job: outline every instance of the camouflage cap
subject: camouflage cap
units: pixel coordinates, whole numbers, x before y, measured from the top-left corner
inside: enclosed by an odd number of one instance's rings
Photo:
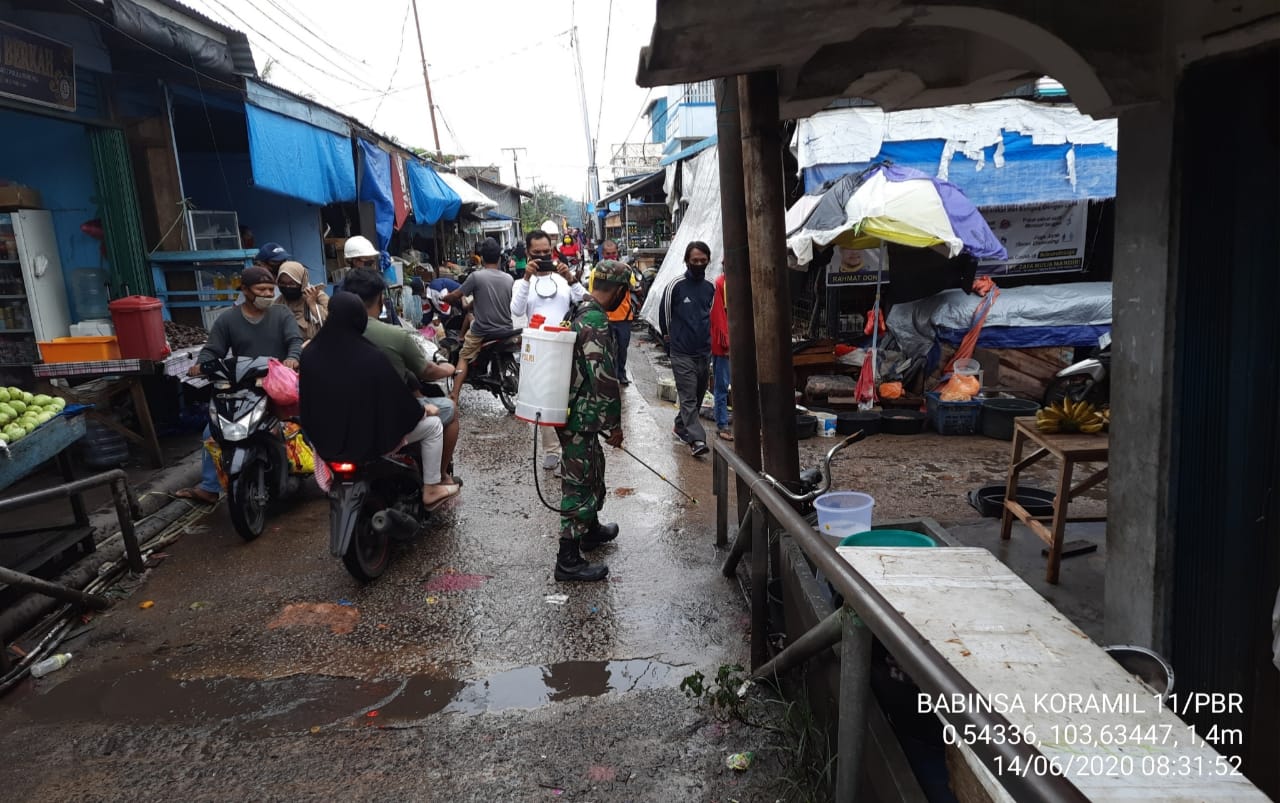
[[[618,285],[628,285],[631,280],[631,273],[629,267],[620,261],[612,260],[602,260],[595,265],[592,279],[593,283],[604,283]]]

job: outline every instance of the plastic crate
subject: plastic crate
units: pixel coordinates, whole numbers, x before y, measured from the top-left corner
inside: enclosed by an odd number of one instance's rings
[[[980,399],[966,402],[943,402],[937,392],[927,392],[925,395],[928,420],[936,431],[944,435],[971,435],[976,433],[984,401]]]
[[[116,336],[110,337],[63,337],[48,341],[40,341],[38,345],[42,360],[47,363],[88,362],[122,359]]]

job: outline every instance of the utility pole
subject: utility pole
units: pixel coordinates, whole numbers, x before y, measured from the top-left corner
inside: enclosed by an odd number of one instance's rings
[[[442,153],[436,120],[435,109],[428,73],[427,63],[422,38],[417,4],[416,0],[411,0],[420,55],[422,66],[424,82],[427,94],[434,141],[437,159],[442,158]]]
[[[516,189],[520,189],[520,182],[518,170],[518,152],[526,152],[527,148],[517,147],[505,147],[500,150],[512,152],[513,162],[513,170],[515,185]]]
[[[582,65],[576,25],[571,30],[571,45],[574,55],[579,88],[580,103],[588,152],[588,193],[590,204],[592,225],[590,231],[595,234],[594,223],[596,219],[596,206],[600,198],[600,190],[595,151],[595,141],[590,128],[589,118]]]

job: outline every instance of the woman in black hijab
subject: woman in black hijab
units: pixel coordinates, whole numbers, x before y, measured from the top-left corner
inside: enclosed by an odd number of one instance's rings
[[[424,411],[380,349],[362,337],[369,320],[363,302],[353,293],[339,292],[330,300],[327,320],[302,355],[299,389],[302,425],[320,457],[327,461],[365,462],[393,451],[402,442],[421,444],[423,475],[423,503],[432,510],[459,492],[459,485],[440,485],[440,465],[443,447],[443,428],[437,415],[424,415]]]

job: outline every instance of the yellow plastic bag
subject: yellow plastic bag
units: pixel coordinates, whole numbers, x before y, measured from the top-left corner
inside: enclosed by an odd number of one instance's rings
[[[313,475],[315,468],[314,452],[305,438],[300,426],[293,422],[287,422],[284,427],[284,434],[287,454],[290,465],[290,473],[297,475]]]
[[[228,484],[223,464],[221,451],[219,446],[214,439],[210,438],[204,442],[204,446],[213,461],[219,482],[224,492],[226,491]]]

